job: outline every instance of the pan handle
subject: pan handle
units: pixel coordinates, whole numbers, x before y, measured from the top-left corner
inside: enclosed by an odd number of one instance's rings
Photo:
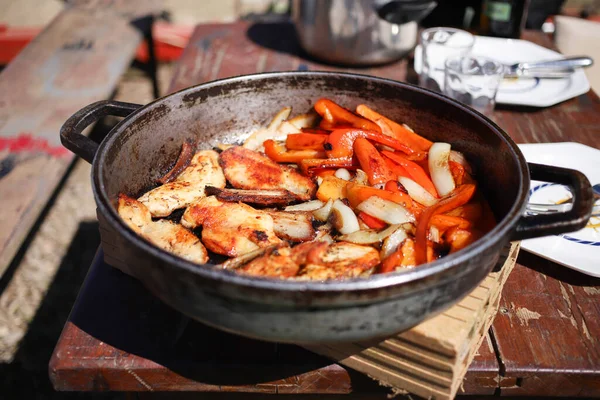
[[[523,216],[518,222],[515,230],[512,235],[511,240],[520,240],[576,231],[585,227],[590,218],[594,201],[592,188],[589,181],[583,173],[575,170],[532,163],[528,163],[531,179],[561,184],[569,187],[573,195],[573,205],[570,211],[560,213],[548,214],[540,214],[532,216]]]
[[[81,133],[86,127],[104,117],[109,115],[125,117],[143,106],[136,104],[107,100],[93,103],[81,109],[71,116],[62,126],[60,132],[61,143],[68,149],[91,164],[97,151],[99,144]]]

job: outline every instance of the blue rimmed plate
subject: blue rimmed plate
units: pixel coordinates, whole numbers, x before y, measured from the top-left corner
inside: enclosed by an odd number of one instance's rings
[[[587,227],[579,231],[560,235],[522,241],[521,248],[562,265],[592,276],[600,277],[600,217],[592,217]],[[578,170],[585,174],[592,184],[600,183],[600,150],[577,143],[565,143],[531,144],[524,144],[518,145],[529,163],[530,162],[574,169]],[[537,181],[532,181],[530,191],[530,203],[553,204],[570,197],[570,192],[565,186]]]

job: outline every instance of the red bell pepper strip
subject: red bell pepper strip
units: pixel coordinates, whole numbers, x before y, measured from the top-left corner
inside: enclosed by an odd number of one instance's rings
[[[412,177],[406,169],[400,165],[394,162],[390,159],[388,157],[384,156],[384,161],[389,169],[390,169],[395,176],[396,180],[400,177],[406,177],[412,179],[414,179]]]
[[[359,129],[346,128],[344,129],[337,129],[331,132],[324,146],[327,151],[327,155],[331,158],[350,157],[353,155],[353,147],[354,141],[358,138],[365,138],[403,152],[407,154],[413,153],[412,149],[395,139],[385,135],[379,132]]]
[[[328,134],[295,133],[297,134],[288,134],[286,140],[286,148],[289,150],[318,150],[323,151],[323,145],[326,141],[328,137]]]
[[[458,227],[462,229],[470,229],[473,225],[470,221],[464,218],[442,214],[436,214],[431,219],[431,225],[436,227],[442,233],[449,229],[454,227]]]
[[[354,143],[354,152],[358,160],[362,170],[367,174],[368,180],[371,185],[387,182],[396,178],[387,166],[382,155],[379,152],[367,139],[361,138],[357,138]]]
[[[362,202],[368,199],[369,197],[374,196],[400,204],[408,209],[412,209],[413,203],[409,195],[401,192],[395,193],[384,190],[374,188],[370,186],[359,185],[352,182],[349,182],[346,186],[346,195],[351,207],[355,208]]]
[[[367,119],[358,116],[328,99],[322,98],[315,103],[314,108],[319,115],[323,118],[323,128],[332,127],[342,125],[351,126],[355,128],[371,130],[381,132],[381,130],[377,124]]]
[[[401,246],[396,251],[387,257],[383,262],[379,270],[380,273],[388,273],[394,271],[397,267],[401,266],[404,256]]]
[[[263,144],[267,156],[274,161],[282,163],[298,163],[306,159],[312,159],[325,158],[326,156],[325,151],[313,150],[288,150],[282,145],[272,140],[266,140]]]
[[[318,134],[323,134],[328,135],[330,132],[330,130],[315,128],[308,128],[304,127],[306,128],[301,128],[301,132],[303,133]]]
[[[367,119],[378,124],[382,123],[386,124],[391,130],[391,132],[395,138],[410,147],[419,152],[427,152],[431,146],[432,142],[401,125],[387,118],[371,109],[365,105],[359,105],[356,109],[356,113]]]
[[[416,243],[416,265],[424,263],[427,261],[427,236],[429,225],[433,216],[438,214],[442,214],[467,203],[472,197],[475,192],[475,185],[471,184],[466,184],[458,187],[449,195],[439,201],[439,202],[423,211],[418,220],[415,237]]]
[[[432,181],[422,167],[416,163],[407,159],[407,158],[402,155],[397,153],[383,150],[382,154],[397,163],[405,169],[409,174],[411,179],[412,179],[426,190],[435,197],[439,198],[437,191]]]
[[[465,173],[465,169],[463,165],[454,161],[449,161],[449,168],[454,180],[456,184],[456,185],[460,185],[464,183]]]
[[[362,220],[369,228],[374,229],[381,229],[386,228],[387,224],[379,219],[361,211],[360,211],[358,215],[358,218]]]
[[[338,168],[345,168],[349,169],[354,167],[354,162],[352,157],[346,157],[344,158],[337,158],[315,159],[305,159],[299,162],[301,171],[308,176],[313,176],[315,172],[321,170],[325,169]]]

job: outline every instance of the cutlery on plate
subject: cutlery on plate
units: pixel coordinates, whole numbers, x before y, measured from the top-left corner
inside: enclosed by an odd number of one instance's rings
[[[551,204],[529,203],[527,205],[527,212],[530,214],[550,214],[560,212],[564,212],[569,211],[572,207],[572,203],[570,201],[560,204]],[[595,201],[600,200],[600,184],[596,184],[592,186]],[[595,217],[600,216],[600,205],[595,205],[592,210],[592,216]]]
[[[506,65],[506,69],[505,78],[553,78],[557,79],[569,77],[574,72],[576,68],[584,68],[593,65],[593,58],[581,56],[579,57],[571,57],[560,59],[535,62],[523,62],[510,65]]]

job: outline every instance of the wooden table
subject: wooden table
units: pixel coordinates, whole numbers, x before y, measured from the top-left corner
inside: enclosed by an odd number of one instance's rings
[[[57,390],[189,391],[212,392],[286,393],[309,394],[353,394],[358,398],[384,398],[387,391],[360,374],[294,346],[264,343],[227,334],[188,320],[150,295],[138,282],[101,262],[101,253],[93,264],[50,362],[50,376]],[[600,280],[585,276],[523,251],[503,291],[500,311],[487,338],[466,374],[463,390],[467,394],[558,396],[600,396]],[[253,72],[285,70],[336,70],[307,59],[299,49],[289,24],[251,24],[241,23],[198,26],[178,65],[171,87],[172,91],[209,80]],[[597,95],[591,92],[548,109],[503,108],[492,116],[517,142],[547,142],[576,141],[596,147],[600,136],[600,102]],[[362,69],[357,72],[404,80],[414,80],[408,61],[377,68]],[[525,38],[549,47],[551,43],[541,34],[526,32]]]

